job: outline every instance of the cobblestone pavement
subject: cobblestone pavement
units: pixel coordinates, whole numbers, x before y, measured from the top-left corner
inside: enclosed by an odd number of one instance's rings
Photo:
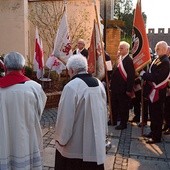
[[[170,170],[170,135],[164,136],[163,134],[162,143],[154,144],[150,145],[145,143],[145,138],[141,137],[141,128],[137,127],[137,125],[129,123],[127,129],[121,131],[115,130],[113,126],[109,126],[109,139],[111,142],[111,147],[107,153],[107,158],[105,164],[105,170],[161,170]],[[54,168],[55,147],[54,136],[54,128],[56,120],[57,112],[57,107],[52,109],[48,109],[44,110],[44,112],[42,116],[41,123],[43,133],[44,149],[44,170],[53,170]],[[149,125],[144,128],[145,133],[149,131]]]

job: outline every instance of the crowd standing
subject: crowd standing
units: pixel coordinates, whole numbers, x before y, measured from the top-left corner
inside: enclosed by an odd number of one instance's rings
[[[106,154],[106,136],[108,132],[107,125],[108,121],[107,114],[107,101],[106,89],[101,81],[88,73],[88,51],[85,47],[85,41],[82,39],[78,39],[77,48],[66,64],[70,80],[63,89],[59,104],[55,132],[56,149],[55,160],[55,169],[58,170],[80,169],[85,170],[103,170]],[[118,46],[117,59],[112,68],[112,74],[107,68],[109,78],[108,81],[110,89],[111,104],[112,116],[110,116],[112,124],[116,130],[123,130],[127,128],[129,117],[129,111],[133,106],[134,114],[134,118],[130,121],[138,123],[139,127],[146,125],[149,118],[151,122],[150,128],[151,132],[142,136],[149,138],[145,143],[152,144],[161,142],[162,130],[166,136],[170,134],[170,85],[169,81],[170,73],[170,48],[165,41],[158,42],[155,47],[156,56],[146,70],[146,68],[136,74],[133,64],[133,58],[129,55],[130,49],[130,44],[122,40]],[[4,56],[4,61],[0,61],[0,66],[5,72],[5,76],[0,78],[0,136],[2,137],[0,141],[0,169],[31,169],[42,170],[43,166],[43,153],[42,136],[40,122],[41,117],[46,101],[46,96],[40,84],[37,83],[24,75],[24,71],[25,59],[19,52],[12,52]],[[109,55],[105,52],[105,61],[111,63]],[[143,87],[140,81],[144,81]],[[140,113],[143,106],[143,114]],[[143,94],[140,93],[143,88]],[[143,97],[143,103],[140,101]]]

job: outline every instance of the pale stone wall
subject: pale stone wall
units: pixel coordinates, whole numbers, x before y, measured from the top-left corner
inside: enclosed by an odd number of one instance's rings
[[[28,1],[26,0],[0,0],[0,54],[5,54],[11,51],[17,51],[23,54],[24,56],[28,56],[28,24],[27,20],[28,10]]]
[[[29,5],[29,14],[31,11],[31,15],[29,19],[29,51],[30,61],[32,58],[34,50],[35,28],[35,26],[37,26],[39,30],[40,36],[41,37],[43,41],[44,53],[45,60],[46,60],[53,50],[53,45],[60,19],[61,19],[62,12],[63,6],[63,2],[59,1],[59,2],[55,1],[56,4],[57,2],[57,7],[54,8],[58,11],[53,15],[54,10],[52,2],[47,1],[45,2],[30,2]],[[92,32],[93,22],[96,17],[96,15],[93,0],[67,0],[67,6],[66,4],[67,10],[68,23],[69,27],[70,35],[72,46],[73,49],[75,49],[78,38],[82,38],[84,39],[86,44],[86,48],[90,47],[89,46],[90,41]],[[51,8],[51,11],[46,15],[44,15],[45,19],[41,18],[43,20],[43,24],[39,23],[41,22],[34,21],[33,17],[35,16],[35,20],[37,20],[37,11],[36,13],[35,8],[40,6],[44,4],[47,8]],[[100,0],[96,0],[97,13],[99,14],[100,10]],[[54,23],[53,16],[54,18],[56,14],[56,19]],[[49,29],[51,34],[49,34],[48,35]],[[59,7],[60,5],[60,9],[56,9]],[[46,9],[46,10],[50,11],[50,9]],[[35,13],[35,15],[32,14]],[[50,18],[47,17],[52,17]],[[46,42],[49,41],[48,43]]]
[[[32,63],[34,53],[35,33],[35,24],[32,24],[29,19],[29,9],[34,2],[28,2],[28,0],[0,0],[0,55],[5,54],[11,51],[17,51],[21,53]],[[76,43],[79,38],[84,38],[86,43],[86,48],[90,47],[89,46],[92,30],[93,22],[96,17],[96,15],[93,0],[67,0],[67,8],[68,22],[70,29],[70,34],[73,48],[75,48]],[[45,55],[45,61],[49,55],[52,51],[52,45],[50,50],[47,44],[43,38],[43,43]],[[96,6],[99,15],[100,7],[100,0],[96,0]],[[46,34],[46,32],[40,30],[40,35],[42,38],[42,34]],[[54,42],[55,34],[57,30],[57,26],[54,35],[53,40],[51,40],[52,44]],[[79,33],[77,29],[82,30],[82,33]],[[46,3],[50,3],[50,1],[46,1]],[[55,3],[62,3],[59,1]]]

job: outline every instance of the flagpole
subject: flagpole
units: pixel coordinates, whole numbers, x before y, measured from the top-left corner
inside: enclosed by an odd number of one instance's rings
[[[44,63],[43,66],[41,74],[41,77],[43,80],[44,76]],[[42,51],[43,58],[44,56],[44,52],[43,48],[42,39],[40,39]]]
[[[66,8],[67,0],[65,0],[63,1],[64,5],[64,9],[63,12],[67,11],[66,10]]]
[[[141,5],[141,0],[137,0],[136,7],[134,15],[133,28],[132,36],[134,36],[132,39],[132,49],[134,65],[136,71],[140,71],[142,69],[151,62],[151,58],[150,55],[148,38],[146,32],[145,26],[142,14]],[[144,107],[143,88],[143,79],[141,82],[141,88],[142,86],[141,93],[141,106],[142,112],[141,110],[142,121],[141,125],[142,125],[141,131],[141,135],[143,135],[144,127]],[[140,32],[141,36],[141,38],[138,37],[138,36],[138,32]],[[137,37],[139,40],[140,41],[135,41],[137,40]],[[135,49],[137,48],[135,47],[141,47],[139,48]],[[140,52],[136,52],[140,50]]]
[[[141,124],[141,136],[143,136],[144,132],[144,103],[143,92],[143,88],[144,82],[145,81],[141,80],[141,112],[142,116],[141,114],[142,119]]]
[[[67,0],[64,0],[64,8],[63,13],[66,12],[67,14],[67,7],[66,9]],[[68,81],[69,77],[68,72],[66,67],[66,78]],[[61,61],[62,61],[62,60],[61,59]]]
[[[94,4],[95,11],[97,23],[98,28],[100,37],[100,41],[101,45],[100,43],[101,47],[103,56],[104,65],[105,69],[106,85],[107,93],[108,97],[108,101],[110,114],[111,123],[113,126],[112,114],[111,105],[110,92],[109,87],[109,83],[106,66],[105,56],[104,47],[102,43],[102,41],[103,43],[100,29],[99,22],[98,14],[97,9],[96,2],[97,1],[93,0]]]

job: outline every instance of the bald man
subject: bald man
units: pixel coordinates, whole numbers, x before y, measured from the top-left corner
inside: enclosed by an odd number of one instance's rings
[[[168,46],[166,42],[164,41],[160,41],[156,44],[155,48],[156,54],[157,52],[157,57],[153,61],[150,66],[149,70],[146,72],[142,71],[140,74],[142,78],[142,79],[146,81],[146,88],[144,89],[144,93],[146,94],[148,93],[147,97],[149,101],[149,110],[151,122],[150,129],[151,127],[151,132],[148,134],[144,134],[144,137],[150,138],[145,142],[149,144],[160,143],[161,141],[162,134],[163,114],[163,106],[165,101],[166,95],[166,89],[169,77],[170,69],[170,64],[169,59],[167,55]]]
[[[81,54],[85,57],[86,57],[87,60],[88,58],[88,51],[85,47],[85,41],[83,39],[79,39],[77,45],[77,49],[72,53],[75,54]]]

